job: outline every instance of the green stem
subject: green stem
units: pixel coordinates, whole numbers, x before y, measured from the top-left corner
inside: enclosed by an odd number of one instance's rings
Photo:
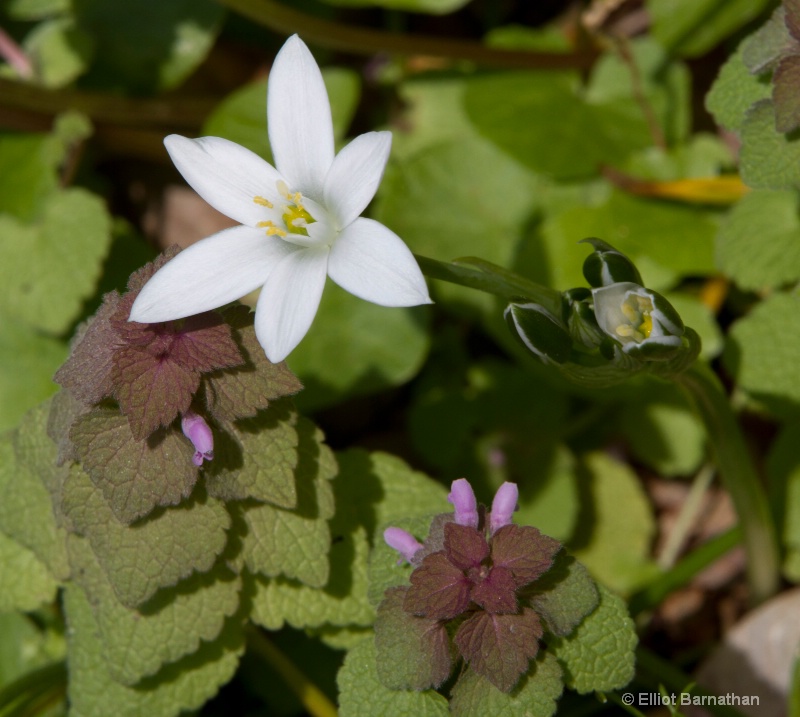
[[[715,374],[704,364],[697,362],[684,372],[675,375],[674,379],[689,396],[706,428],[721,478],[732,498],[742,529],[747,559],[747,573],[752,602],[757,604],[773,595],[779,588],[779,558],[777,537],[765,493],[758,479],[742,433],[722,386]]]
[[[651,583],[634,594],[629,601],[629,611],[634,616],[645,610],[651,609],[658,605],[668,594],[688,583],[695,575],[741,543],[742,537],[741,529],[737,526],[710,539],[692,551],[672,568],[662,574]]]
[[[456,259],[449,263],[414,254],[415,258],[422,272],[428,277],[449,282],[495,295],[507,302],[523,299],[530,300],[541,305],[556,316],[561,314],[561,294],[555,290],[542,286],[487,261],[471,257]]]
[[[344,24],[320,18],[290,7],[276,0],[217,0],[223,5],[281,34],[301,33],[306,42],[336,50],[362,54],[387,53],[406,55],[420,55],[470,61],[485,65],[504,67],[551,69],[588,68],[598,56],[596,52],[556,53],[505,50],[487,47],[479,42],[457,39],[396,33]]]
[[[256,654],[270,664],[275,671],[281,676],[312,717],[337,717],[337,710],[335,706],[321,690],[282,652],[257,628],[253,627],[248,629],[247,636],[248,647]]]

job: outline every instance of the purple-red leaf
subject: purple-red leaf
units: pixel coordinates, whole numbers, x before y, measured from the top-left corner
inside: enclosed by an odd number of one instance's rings
[[[783,7],[785,12],[784,21],[787,28],[792,36],[796,40],[800,40],[800,0],[783,0]]]
[[[773,100],[775,108],[775,122],[777,131],[783,133],[791,132],[800,126],[800,55],[789,55],[781,59],[773,75]]]
[[[138,440],[145,438],[158,428],[169,425],[179,414],[189,409],[193,395],[199,386],[200,374],[184,367],[167,356],[155,356],[146,349],[127,347],[115,352],[113,376],[116,397],[124,414],[128,417],[133,435]]]
[[[408,587],[398,587],[387,590],[378,610],[375,626],[376,658],[378,675],[382,683],[390,689],[406,689],[420,690],[439,687],[450,675],[452,665],[450,641],[444,623],[410,614],[404,610],[403,606]]]
[[[70,357],[55,374],[54,380],[69,391],[74,398],[87,405],[94,404],[111,395],[113,391],[111,376],[113,355],[115,350],[122,346],[122,342],[109,321],[117,310],[120,300],[119,294],[112,292],[104,295],[102,305],[86,326],[84,331],[76,337]]]
[[[503,567],[493,567],[485,578],[474,586],[471,592],[471,599],[490,613],[500,614],[505,613],[517,613],[518,605],[516,597],[516,584],[510,571]]]
[[[139,292],[151,277],[170,260],[176,256],[181,250],[178,245],[172,245],[163,252],[151,262],[145,265],[130,275],[127,284],[127,288],[129,292]]]
[[[485,677],[502,692],[510,692],[528,669],[530,660],[536,656],[543,632],[539,616],[531,608],[524,608],[521,614],[492,614],[481,611],[475,613],[462,623],[455,635],[454,641],[461,654],[475,672]]]
[[[435,553],[426,557],[421,566],[412,572],[410,579],[412,584],[405,598],[404,607],[408,612],[435,620],[446,620],[457,616],[466,610],[470,602],[470,582],[463,572],[451,563],[443,553]]]
[[[554,557],[561,547],[560,543],[554,539],[544,535],[534,527],[511,524],[503,527],[494,534],[491,544],[492,565],[509,569],[518,587],[532,583],[551,567]]]
[[[444,525],[444,543],[445,551],[450,562],[462,570],[466,570],[479,567],[482,561],[489,557],[489,546],[483,535],[476,529],[470,526],[460,525],[454,522]]]

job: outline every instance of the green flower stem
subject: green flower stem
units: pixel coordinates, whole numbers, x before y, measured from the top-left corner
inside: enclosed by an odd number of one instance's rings
[[[561,294],[554,290],[537,284],[487,261],[471,257],[457,259],[451,262],[444,262],[414,254],[415,258],[424,274],[428,277],[449,282],[495,295],[508,302],[523,298],[539,304],[554,315],[559,316],[561,312]]]
[[[695,575],[741,543],[742,539],[742,532],[739,525],[710,539],[692,551],[672,568],[658,576],[653,582],[636,592],[629,601],[629,611],[634,616],[646,610],[656,607],[670,593],[687,584]]]
[[[625,703],[616,693],[611,692],[604,695],[609,701],[615,704],[625,712],[632,715],[635,717],[646,717],[643,713],[634,707]]]
[[[500,67],[550,69],[588,68],[597,57],[597,52],[555,53],[504,50],[488,47],[477,41],[396,33],[345,24],[321,18],[293,8],[276,0],[217,0],[223,5],[262,25],[282,34],[301,33],[304,40],[308,43],[337,50],[361,54],[387,53],[406,55],[420,55],[470,61],[485,65]]]
[[[247,642],[250,649],[272,667],[284,680],[312,717],[337,717],[337,710],[335,706],[321,690],[309,680],[307,676],[257,628],[251,626],[247,633]]]
[[[741,525],[747,558],[747,574],[753,603],[757,604],[775,594],[779,586],[779,559],[777,537],[765,493],[759,481],[741,431],[723,388],[715,374],[699,361],[685,371],[673,376],[674,380],[688,394],[705,425],[720,474],[724,484],[731,496]]]

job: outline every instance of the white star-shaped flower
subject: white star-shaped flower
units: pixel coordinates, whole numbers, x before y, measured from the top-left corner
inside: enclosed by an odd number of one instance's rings
[[[431,303],[423,276],[411,252],[397,235],[376,221],[359,216],[377,192],[390,151],[391,132],[370,132],[359,136],[335,155],[330,106],[321,73],[306,45],[295,35],[288,40],[278,54],[269,77],[267,105],[269,137],[276,168],[240,145],[214,136],[194,139],[171,135],[164,141],[171,158],[188,183],[212,206],[243,225],[222,231],[188,247],[157,272],[142,289],[132,307],[129,320],[146,323],[175,320],[223,306],[263,286],[256,308],[255,331],[270,361],[282,361],[304,338],[318,309],[327,276],[355,296],[383,306],[399,307]]]

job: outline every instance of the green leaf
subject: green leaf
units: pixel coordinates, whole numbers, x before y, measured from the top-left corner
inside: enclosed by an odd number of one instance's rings
[[[34,64],[39,81],[46,87],[58,88],[69,84],[85,71],[91,58],[93,44],[91,37],[77,27],[70,17],[60,17],[40,24],[26,37],[25,46]]]
[[[248,528],[243,543],[243,554],[249,571],[271,577],[281,575],[314,587],[324,587],[329,579],[328,553],[331,545],[330,529],[327,521],[334,515],[334,497],[330,481],[337,475],[337,464],[330,449],[322,443],[323,434],[304,418],[298,425],[297,467],[295,472],[297,503],[290,511],[270,504],[247,505],[242,508],[243,518]]]
[[[555,657],[547,651],[543,651],[538,660],[532,662],[532,671],[523,677],[518,686],[510,693],[502,692],[471,670],[467,670],[458,681],[452,691],[452,697],[450,705],[451,713],[455,717],[484,717],[489,714],[495,717],[517,717],[522,714],[528,717],[549,717],[556,711],[556,701],[563,691],[561,669]]]
[[[57,579],[67,578],[69,571],[64,543],[66,533],[57,523],[53,513],[51,498],[45,483],[61,470],[56,465],[56,447],[46,435],[48,404],[43,404],[27,414],[16,433],[8,433],[0,439],[0,530],[30,550],[46,565]]]
[[[0,613],[14,610],[31,611],[55,599],[58,584],[46,566],[29,550],[0,532]]]
[[[197,480],[198,470],[192,462],[192,448],[188,440],[174,428],[160,429],[144,440],[138,441],[134,439],[128,419],[116,409],[98,408],[76,419],[69,434],[83,466],[96,486],[101,490],[106,501],[117,519],[125,523],[130,523],[152,512],[156,507],[177,505],[190,494]]]
[[[359,299],[328,281],[315,321],[306,338],[287,360],[288,365],[301,379],[306,388],[296,399],[299,407],[306,413],[341,401],[344,397],[371,393],[405,383],[416,375],[425,359],[429,346],[427,309],[423,308],[386,308]],[[335,354],[337,361],[329,360]]]
[[[733,208],[720,229],[717,239],[717,259],[720,269],[733,279],[744,290],[761,291],[797,281],[800,277],[800,224],[797,195],[794,191],[762,191],[748,193]]]
[[[0,646],[0,683],[4,688],[17,678],[21,678],[31,671],[57,660],[62,660],[66,649],[66,644],[62,634],[59,634],[59,627],[46,618],[40,622],[42,614],[32,616],[14,612],[0,613],[0,632],[3,636]]]
[[[705,53],[737,30],[753,20],[771,6],[771,0],[726,0],[722,3],[718,0],[647,0],[646,6],[652,21],[652,32],[655,38],[671,51],[687,57],[696,57]]]
[[[42,206],[41,214],[32,224],[24,224],[10,215],[0,215],[0,251],[4,258],[0,274],[0,310],[11,313],[20,320],[46,331],[57,333],[65,331],[78,315],[84,302],[94,291],[110,241],[111,224],[103,202],[96,196],[82,189],[69,189],[49,196]]]
[[[800,583],[800,455],[798,455],[797,446],[800,439],[800,424],[794,423],[784,428],[772,446],[767,461],[767,471],[771,502],[776,520],[777,528],[785,547],[785,555],[783,569],[785,576],[794,583]]]
[[[12,18],[20,20],[37,20],[52,15],[65,12],[69,10],[70,4],[69,0],[9,0],[5,5],[4,9]]]
[[[579,525],[578,534],[572,537],[576,547],[570,550],[597,579],[615,589],[625,592],[630,591],[650,577],[656,569],[649,558],[650,547],[655,531],[655,523],[651,508],[638,478],[629,467],[601,453],[588,453],[585,459],[585,467],[590,477],[588,485],[592,495],[593,519]],[[620,517],[620,506],[625,506],[624,516]]]
[[[753,75],[743,62],[744,43],[741,43],[735,53],[728,58],[706,97],[706,107],[713,115],[718,124],[727,129],[739,130],[744,120],[746,111],[754,104],[771,96],[771,86],[767,77]]]
[[[689,326],[697,332],[702,342],[702,346],[699,357],[710,362],[722,352],[724,340],[720,326],[715,315],[709,306],[704,303],[695,295],[686,293],[668,292],[664,295],[681,317],[685,326]]]
[[[242,420],[227,426],[227,432],[221,432],[215,436],[215,459],[206,470],[206,484],[210,495],[226,501],[252,499],[288,509],[294,508],[297,504],[298,473],[301,469],[299,457],[301,430],[306,452],[315,444],[306,424],[298,424],[298,416],[289,402],[276,403],[253,419]]]
[[[126,89],[142,93],[177,87],[204,60],[215,40],[224,16],[224,8],[210,0],[174,0],[166,3],[155,0],[120,0],[112,6],[102,0],[74,0],[73,10],[78,26],[93,39],[95,46],[95,58],[86,80],[92,84],[107,89]]]
[[[242,87],[225,98],[214,110],[203,125],[202,134],[223,137],[244,146],[272,163],[273,159],[269,145],[266,111],[267,79],[265,78]],[[340,142],[345,136],[357,106],[360,94],[360,82],[358,74],[351,70],[340,68],[323,68],[322,73],[330,101],[335,141]]]
[[[545,221],[542,230],[543,249],[549,271],[549,284],[558,287],[572,287],[585,284],[580,269],[587,252],[585,247],[577,243],[579,239],[588,236],[597,236],[612,244],[631,259],[641,271],[646,285],[650,287],[672,283],[678,276],[710,273],[714,270],[713,243],[717,227],[715,214],[703,208],[635,197],[614,189],[607,201],[597,205],[574,205],[564,211],[550,215]]]
[[[800,346],[794,345],[800,336],[800,295],[775,293],[760,303],[747,315],[736,322],[731,329],[723,356],[724,363],[739,388],[743,389],[749,397],[779,417],[793,417],[800,414],[800,365],[796,360]]]
[[[565,682],[571,688],[582,694],[595,691],[603,692],[622,688],[633,679],[635,668],[635,648],[638,641],[633,622],[629,616],[625,602],[602,585],[599,585],[600,601],[595,610],[586,617],[570,637],[555,640],[550,647],[564,669]]]
[[[223,632],[219,639],[211,643],[204,643],[197,652],[167,667],[154,677],[147,679],[135,687],[125,686],[113,680],[109,673],[101,639],[90,605],[83,592],[77,585],[71,585],[65,590],[64,602],[68,625],[68,663],[70,678],[68,695],[72,714],[84,717],[107,717],[112,714],[121,717],[175,717],[183,711],[197,709],[217,692],[234,674],[244,647],[241,628],[232,626]]]
[[[159,589],[175,585],[195,572],[203,573],[209,571],[225,547],[230,518],[223,505],[212,498],[197,497],[175,508],[160,511],[130,527],[118,522],[99,491],[77,465],[72,468],[63,488],[62,509],[73,530],[87,538],[119,601],[129,607],[136,607],[150,599]]]
[[[418,692],[411,690],[395,691],[384,687],[378,678],[374,640],[368,637],[348,652],[337,678],[340,693],[339,700],[341,717],[373,717],[377,714],[390,714],[394,717],[446,717],[450,714],[447,701],[444,697],[432,690]]]
[[[51,135],[27,133],[23,134],[2,133],[0,137],[0,211],[27,222],[35,217],[41,204],[58,188],[57,168],[63,156],[57,137]]]
[[[531,605],[542,617],[548,630],[556,636],[568,636],[585,616],[597,606],[599,600],[597,587],[584,566],[563,550],[557,557],[554,566],[536,583],[530,587],[535,591],[531,598]]]
[[[741,130],[742,145],[740,155],[741,176],[745,183],[754,189],[792,189],[800,186],[800,133],[796,132],[786,135],[779,133],[775,128],[775,111],[771,100],[762,100],[754,105],[746,114]]]
[[[467,4],[470,0],[324,0],[327,4],[346,7],[354,6],[358,7],[365,6],[381,7],[390,10],[396,10],[419,13],[427,13],[436,15],[454,12]]]
[[[404,608],[404,601],[409,588],[399,587],[388,591],[378,610],[375,626],[376,659],[379,678],[383,685],[392,689],[405,689],[422,690],[439,687],[449,676],[453,666],[451,644],[444,623],[410,614]]]
[[[238,609],[241,580],[224,566],[202,576],[194,575],[173,589],[161,593],[143,609],[137,610],[124,606],[117,598],[114,590],[86,540],[72,535],[69,542],[70,557],[74,573],[90,604],[100,632],[108,673],[115,681],[131,686],[156,673],[165,665],[197,651],[202,643],[217,640],[226,622]]]
[[[651,379],[644,378],[636,397],[624,405],[620,415],[620,428],[627,441],[629,449],[635,458],[662,476],[669,477],[693,474],[699,467],[705,454],[706,434],[702,423],[697,417],[687,399],[674,385]]]

